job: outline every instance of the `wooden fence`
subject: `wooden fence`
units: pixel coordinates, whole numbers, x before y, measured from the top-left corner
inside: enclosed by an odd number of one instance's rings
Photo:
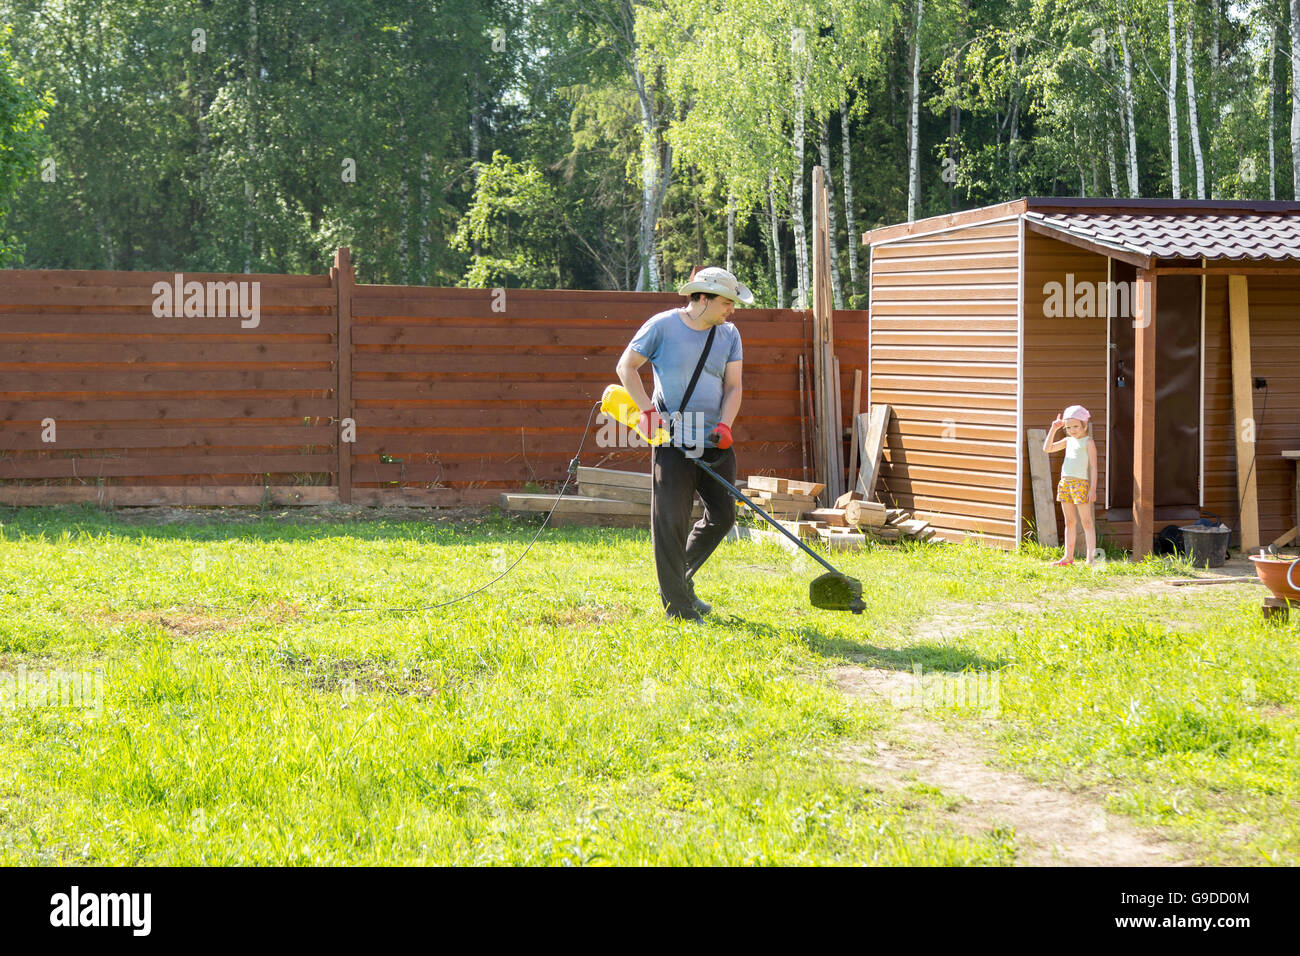
[[[183,274],[130,272],[0,271],[0,504],[40,504],[85,501],[119,504],[395,503],[456,504],[493,502],[501,489],[560,480],[621,351],[645,318],[684,301],[674,294],[356,285],[347,249],[341,249],[329,276]],[[811,312],[745,308],[735,315],[745,347],[744,403],[735,430],[742,471],[802,478],[797,356],[811,349]],[[866,369],[867,313],[837,312],[834,327],[842,370],[844,421],[848,422],[854,368]],[[595,424],[583,448],[582,463],[640,470],[648,466],[647,450],[599,447]]]

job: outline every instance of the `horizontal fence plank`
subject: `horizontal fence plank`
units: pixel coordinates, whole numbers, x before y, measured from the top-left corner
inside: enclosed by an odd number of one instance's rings
[[[114,306],[142,308],[151,312],[159,297],[152,290],[151,284],[107,286],[76,286],[8,281],[0,284],[0,304],[9,305],[41,304],[45,306],[80,307]],[[324,307],[333,305],[336,299],[335,291],[329,287],[303,286],[287,286],[272,282],[253,279],[263,282],[256,298],[259,310],[278,305],[291,305],[295,307]],[[184,297],[179,304],[172,302],[170,293],[166,301],[174,312],[184,309]],[[253,300],[251,291],[244,300],[251,307]],[[242,281],[247,277],[241,276],[237,279],[212,281]],[[235,297],[236,308],[239,307],[240,298],[238,292]]]
[[[410,324],[354,325],[353,342],[355,346],[424,346],[474,348],[492,347],[516,350],[541,347],[607,349],[621,353],[637,331],[628,327],[593,327],[592,323],[576,323],[560,326],[550,324],[527,326],[516,323],[495,327],[430,324],[418,325]],[[811,341],[811,329],[791,323],[770,323],[739,329],[744,348],[799,345]],[[854,335],[836,335],[836,349],[866,346],[865,326]]]
[[[0,486],[0,505],[20,506],[86,503],[117,507],[170,506],[256,506],[264,503],[278,506],[334,504],[338,502],[337,488],[326,486],[236,486],[213,487],[191,486]]]
[[[446,376],[436,379],[419,377],[377,379],[374,372],[353,380],[354,401],[391,403],[429,401],[491,402],[500,401],[547,402],[561,395],[593,402],[599,401],[604,388],[615,381],[612,375],[597,370],[589,373],[576,373],[555,377],[531,377],[525,380],[505,380],[491,375],[476,378]],[[779,398],[793,402],[796,396],[797,376],[794,370],[753,374],[746,369],[742,415],[751,398]],[[644,379],[648,391],[652,384]]]
[[[67,313],[0,312],[0,335],[23,333],[30,336],[45,335],[80,335],[103,334],[126,335],[212,335],[223,334],[250,337],[295,334],[332,335],[336,333],[336,322],[331,312],[323,312],[318,315],[288,314],[262,314],[256,328],[243,328],[239,317],[215,318],[156,318],[151,315],[102,313]]]
[[[267,419],[332,417],[337,408],[333,400],[314,398],[260,398],[183,400],[168,399],[148,401],[135,400],[89,399],[66,400],[52,399],[33,399],[21,402],[0,400],[0,422],[39,422],[48,416],[59,422],[96,422],[149,420],[163,422],[202,419]]]
[[[62,287],[109,287],[142,285],[149,287],[159,281],[174,282],[177,271],[42,270],[28,270],[17,269],[0,271],[0,290],[7,285]],[[331,283],[328,275],[281,274],[180,272],[185,281],[223,281],[238,280],[259,281],[265,284],[283,287],[329,289]]]
[[[353,415],[358,430],[412,428],[431,430],[572,428],[585,424],[590,405],[584,402],[553,402],[542,406],[530,404],[513,404],[496,407],[464,406],[414,408],[383,406],[372,407],[354,406]],[[794,397],[787,401],[771,400],[746,402],[742,407],[744,417],[737,422],[738,435],[743,420],[751,432],[778,422],[798,424],[799,410]],[[591,427],[606,430],[615,427],[599,412]]]
[[[261,363],[262,367],[253,369],[191,370],[141,368],[128,370],[87,368],[74,370],[6,371],[0,378],[0,395],[11,395],[16,392],[43,393],[53,395],[84,392],[93,393],[171,392],[198,390],[249,390],[331,392],[337,385],[337,375],[331,370],[303,370],[274,367],[268,363]]]
[[[311,363],[328,364],[334,361],[337,352],[334,345],[296,342],[212,341],[206,337],[195,337],[169,343],[149,342],[125,336],[120,342],[97,342],[55,341],[27,338],[23,344],[8,344],[0,337],[0,368],[18,364],[55,363],[64,364],[82,363],[111,364],[147,364],[270,363],[292,367]]]
[[[614,369],[620,353],[616,351],[593,349],[539,354],[535,351],[501,351],[434,349],[422,351],[412,349],[390,352],[358,350],[353,355],[353,369],[359,373],[398,372],[417,372],[425,374],[446,374],[487,373],[509,378],[531,373],[603,374],[613,381]],[[794,366],[801,349],[792,347],[770,350],[757,357],[746,355],[745,362],[747,375],[753,362],[761,372],[764,366]],[[846,361],[865,364],[862,360],[837,349],[843,365]]]
[[[203,447],[224,448],[316,446],[329,448],[337,437],[337,428],[330,425],[286,426],[206,426],[189,428],[159,427],[86,428],[74,426],[57,429],[57,441],[53,443],[42,442],[40,426],[22,427],[9,425],[0,430],[0,450],[67,450],[133,448],[186,448]]]
[[[429,455],[440,454],[512,456],[522,454],[531,455],[549,450],[572,454],[583,435],[582,422],[563,428],[530,428],[510,427],[492,430],[487,428],[382,430],[358,428],[353,453],[357,455]],[[735,447],[742,448],[772,445],[770,431],[744,424],[738,419],[735,430]],[[608,449],[645,448],[631,443],[602,446],[597,444],[599,437],[594,426],[583,445],[598,453]],[[794,426],[796,441],[781,443],[791,445],[798,455],[797,422]]]
[[[110,457],[102,456],[71,458],[56,457],[39,459],[0,458],[0,480],[50,478],[149,477],[159,476],[271,474],[290,473],[331,473],[337,469],[337,454],[274,455],[259,453],[234,456],[214,454],[209,456],[154,456]]]

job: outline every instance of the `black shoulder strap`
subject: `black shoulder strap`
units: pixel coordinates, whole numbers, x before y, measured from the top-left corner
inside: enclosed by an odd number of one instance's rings
[[[716,325],[710,328],[705,344],[691,378],[683,395],[679,411],[684,414],[685,407],[692,395],[701,374],[715,337],[717,329]]]
[[[684,415],[685,407],[692,395],[711,349],[717,330],[717,325],[710,328],[705,344],[691,378],[683,394],[678,412],[678,417]],[[669,435],[676,439],[674,423],[669,421]],[[664,416],[668,418],[668,410],[665,408],[660,410]]]

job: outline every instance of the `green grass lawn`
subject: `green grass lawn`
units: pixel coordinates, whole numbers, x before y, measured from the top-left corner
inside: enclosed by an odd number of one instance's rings
[[[647,532],[550,528],[509,576],[470,600],[434,610],[352,610],[436,605],[489,581],[518,556],[536,529],[495,515],[479,521],[311,521],[288,515],[151,525],[84,508],[0,510],[0,671],[102,671],[102,710],[0,706],[0,863],[54,863],[1001,864],[1015,861],[1014,834],[962,835],[943,820],[952,795],[875,787],[837,753],[887,737],[897,715],[889,707],[847,702],[825,675],[846,659],[908,671],[981,671],[998,678],[1000,720],[940,709],[939,718],[993,735],[1005,765],[1050,782],[1098,789],[1113,810],[1196,841],[1209,861],[1300,862],[1296,801],[1300,756],[1293,704],[1300,679],[1297,624],[1262,624],[1255,589],[1217,586],[1146,600],[1089,601],[1088,592],[1187,571],[1165,561],[1054,570],[1039,553],[1008,554],[974,546],[919,545],[835,555],[836,564],[862,580],[869,610],[859,617],[809,608],[806,584],[821,568],[769,545],[725,543],[696,582],[716,611],[708,626],[666,622],[658,605]],[[935,615],[981,617],[980,627],[945,636],[926,626]]]

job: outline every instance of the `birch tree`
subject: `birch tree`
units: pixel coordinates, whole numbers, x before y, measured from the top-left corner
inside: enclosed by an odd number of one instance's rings
[[[1139,197],[1139,175],[1133,87],[1133,62],[1128,37],[1128,25],[1121,21],[1119,28],[1121,44],[1124,75],[1124,105],[1126,122],[1128,166],[1129,197]]]
[[[635,291],[660,291],[660,280],[656,240],[656,227],[670,183],[672,166],[672,144],[665,139],[665,119],[658,103],[659,93],[656,77],[662,65],[647,55],[652,48],[640,42],[637,33],[638,9],[631,0],[571,0],[574,11],[590,23],[619,60],[635,93],[639,113],[640,145],[640,218],[638,234],[639,267],[635,287]]]
[[[858,247],[859,243],[853,203],[852,178],[852,163],[850,143],[850,127],[847,103],[840,103],[841,140],[843,159],[842,171],[844,203],[848,241],[848,253],[851,293],[856,296],[858,288]]]
[[[1276,31],[1276,24],[1270,23],[1268,55],[1269,62],[1268,77],[1268,120],[1267,133],[1269,160],[1269,200],[1276,200],[1276,170],[1274,129],[1275,125],[1275,97]]]
[[[1289,10],[1290,14],[1290,46],[1292,85],[1291,146],[1293,170],[1293,197],[1300,197],[1300,70],[1297,66],[1300,62],[1300,0],[1290,0]]]
[[[698,168],[711,189],[733,194],[738,223],[758,211],[770,255],[780,255],[780,222],[788,220],[794,245],[792,281],[806,308],[810,273],[805,213],[809,188],[805,171],[807,123],[822,124],[844,101],[855,76],[877,58],[883,31],[891,22],[890,8],[879,0],[665,0],[662,5],[638,7],[638,36],[664,66],[666,95],[690,108],[669,121],[665,135],[679,161]],[[787,280],[786,270],[773,261],[770,267],[778,287]]]
[[[825,186],[828,196],[828,234],[834,309],[844,309],[838,251],[838,216],[836,206],[833,200],[834,192],[829,135],[829,117],[823,120],[819,148],[819,154],[825,178]],[[849,237],[851,243],[852,238],[851,233]]]
[[[912,33],[912,68],[910,94],[909,145],[909,163],[907,217],[908,221],[915,221],[919,190],[920,148],[919,143],[919,123],[921,35],[923,12],[923,0],[915,0],[915,15]],[[1299,4],[1300,0],[1293,0]]]
[[[1186,85],[1186,95],[1189,123],[1189,134],[1191,141],[1196,172],[1196,190],[1198,199],[1206,199],[1204,161],[1201,147],[1194,70],[1192,14],[1189,12],[1184,23],[1184,61]]]
[[[804,162],[806,105],[805,94],[812,62],[808,48],[807,27],[795,26],[791,28],[790,56],[793,79],[793,144],[794,156],[791,192],[791,205],[798,281],[795,308],[807,309],[810,270],[804,204]]]
[[[1178,125],[1177,90],[1177,68],[1178,52],[1174,0],[1166,0],[1169,44],[1169,83],[1164,88],[1168,109],[1171,164],[1171,196],[1176,199],[1181,197],[1179,132]]]

